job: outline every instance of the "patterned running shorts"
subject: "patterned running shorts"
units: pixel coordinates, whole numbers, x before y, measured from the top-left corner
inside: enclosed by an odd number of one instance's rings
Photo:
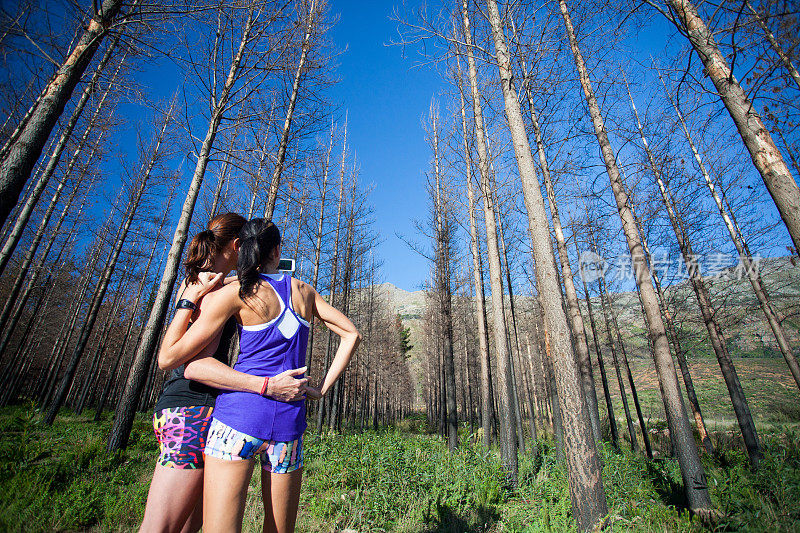
[[[293,472],[303,466],[302,437],[296,440],[288,441],[261,440],[241,432],[213,418],[209,431],[205,449],[205,453],[207,456],[225,460],[234,461],[254,458],[260,456],[262,467],[265,471],[280,474]]]
[[[155,412],[153,416],[153,423],[155,434],[160,446],[158,465],[180,469],[198,469],[204,467],[204,458],[203,453],[210,424],[212,417],[213,407],[203,406],[189,406],[185,407],[168,408]]]

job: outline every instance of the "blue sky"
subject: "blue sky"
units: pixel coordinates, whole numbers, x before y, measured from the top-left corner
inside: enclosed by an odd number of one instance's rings
[[[332,11],[340,16],[338,24],[334,27],[332,37],[338,48],[345,51],[340,57],[337,72],[341,82],[331,90],[331,97],[341,103],[343,110],[348,110],[348,143],[355,152],[361,168],[361,180],[375,185],[371,198],[375,211],[376,228],[384,241],[377,247],[377,254],[383,260],[382,279],[406,290],[418,290],[430,271],[427,261],[409,248],[396,234],[414,237],[413,220],[425,218],[427,200],[424,185],[424,174],[431,158],[421,120],[427,113],[431,98],[442,88],[444,81],[431,67],[415,68],[415,51],[407,50],[405,59],[400,47],[386,45],[397,36],[397,23],[389,19],[395,2],[365,2],[357,0],[338,0],[331,3]]]

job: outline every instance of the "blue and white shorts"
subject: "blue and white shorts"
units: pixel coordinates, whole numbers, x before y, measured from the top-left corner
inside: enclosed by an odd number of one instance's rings
[[[263,440],[243,433],[231,427],[216,419],[212,419],[205,446],[205,456],[232,461],[251,459],[260,456],[262,467],[265,471],[278,474],[293,472],[303,466],[302,437],[292,441]]]

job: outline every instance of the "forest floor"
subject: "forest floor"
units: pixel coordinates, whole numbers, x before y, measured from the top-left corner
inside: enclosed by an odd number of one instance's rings
[[[309,430],[305,438],[305,474],[297,531],[328,532],[345,530],[410,532],[463,531],[563,531],[571,528],[570,503],[565,473],[550,441],[541,439],[537,455],[531,449],[520,455],[519,485],[514,489],[505,485],[502,467],[496,454],[469,443],[466,430],[462,435],[462,446],[452,455],[438,436],[430,433],[423,416],[403,420],[393,427],[359,433],[351,431],[321,436]],[[104,448],[111,420],[94,423],[88,413],[79,417],[67,412],[50,429],[39,424],[41,416],[26,405],[0,409],[0,531],[134,531],[141,518],[157,448],[148,416],[138,416],[127,451],[109,455]],[[712,500],[724,516],[712,531],[800,531],[800,432],[796,396],[794,405],[781,405],[781,387],[769,378],[761,392],[751,395],[754,403],[773,401],[783,414],[758,422],[766,458],[757,473],[748,468],[747,459],[729,430],[730,416],[709,406],[708,416],[720,422],[720,431],[713,436],[721,451],[716,457],[704,456]],[[608,521],[615,531],[709,531],[685,511],[677,464],[664,453],[652,461],[631,452],[626,444],[619,453],[603,443],[604,480],[610,511]],[[257,472],[252,482],[245,515],[245,531],[261,531],[260,480]],[[763,361],[750,368],[743,360],[740,373],[761,374]],[[666,444],[655,429],[654,448],[666,451]],[[641,396],[648,397],[648,387],[642,387]]]

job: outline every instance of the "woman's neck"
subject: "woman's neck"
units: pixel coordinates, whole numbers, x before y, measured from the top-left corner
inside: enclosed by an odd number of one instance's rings
[[[226,275],[233,269],[229,263],[223,258],[217,258],[212,261],[211,270],[217,273],[222,273]]]

